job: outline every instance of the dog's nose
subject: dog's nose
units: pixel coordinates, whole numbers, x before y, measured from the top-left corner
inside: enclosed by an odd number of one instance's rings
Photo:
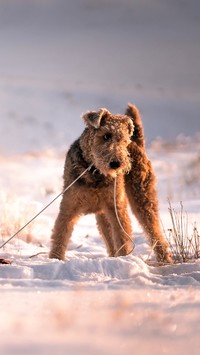
[[[122,164],[118,161],[111,161],[110,164],[110,168],[113,169],[118,169],[121,165]]]

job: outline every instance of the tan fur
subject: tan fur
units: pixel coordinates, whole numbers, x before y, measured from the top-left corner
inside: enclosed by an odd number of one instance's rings
[[[131,221],[127,211],[128,205],[128,199],[132,209],[145,231],[155,251],[158,261],[171,262],[167,244],[162,234],[159,223],[158,206],[155,185],[155,178],[151,164],[147,157],[145,152],[143,130],[139,112],[133,105],[129,105],[125,115],[113,115],[107,110],[103,108],[98,111],[87,112],[83,117],[86,127],[79,139],[74,142],[67,153],[64,170],[64,189],[71,183],[88,167],[93,164],[92,168],[88,171],[68,190],[64,194],[60,206],[60,210],[53,229],[50,257],[64,260],[67,247],[74,225],[80,216],[95,212],[98,229],[104,240],[109,256],[127,255],[133,250],[133,244],[128,236],[132,235]],[[114,179],[117,175],[116,197],[118,216],[126,234],[119,225],[114,208]]]

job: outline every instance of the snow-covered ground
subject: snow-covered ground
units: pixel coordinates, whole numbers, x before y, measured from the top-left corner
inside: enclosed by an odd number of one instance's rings
[[[133,222],[136,248],[133,254],[126,257],[112,258],[107,257],[104,246],[100,239],[92,216],[83,217],[75,228],[69,249],[66,262],[49,260],[47,255],[51,230],[58,208],[59,200],[22,232],[5,246],[1,251],[1,257],[9,260],[13,264],[0,266],[1,314],[0,328],[1,340],[1,354],[72,354],[134,354],[185,354],[189,351],[193,354],[199,354],[200,290],[200,261],[163,267],[148,264],[148,259],[155,260],[140,228],[132,216]],[[55,150],[32,154],[20,154],[1,158],[1,216],[0,220],[1,242],[5,241],[39,211],[61,191],[63,155]],[[166,230],[172,227],[168,212],[167,197],[170,193],[171,202],[178,208],[178,201],[184,194],[183,203],[188,213],[190,226],[199,221],[199,186],[195,180],[188,186],[183,177],[185,170],[195,153],[169,152],[153,148],[148,150],[152,158],[157,172],[162,222]]]
[[[65,153],[72,141],[78,137],[84,126],[80,116],[85,110],[106,107],[113,112],[123,112],[129,100],[138,105],[142,113],[148,145],[148,152],[157,173],[161,220],[167,235],[172,226],[168,209],[168,198],[178,212],[181,200],[188,217],[188,228],[190,234],[195,223],[200,231],[200,129],[199,118],[200,106],[199,57],[200,53],[199,38],[200,28],[198,0],[187,1],[119,0],[95,1],[85,0],[9,1],[0,0],[0,43],[2,50],[0,61],[0,245],[4,242],[56,196],[62,190],[62,176]],[[59,198],[33,222],[0,250],[0,258],[8,259],[12,264],[0,265],[0,290],[1,294],[0,311],[0,351],[1,355],[22,354],[68,354],[72,355],[121,354],[134,355],[155,354],[199,354],[200,306],[200,261],[174,265],[158,266],[145,237],[135,218],[131,215],[136,246],[133,254],[126,257],[108,258],[103,244],[98,233],[93,216],[86,216],[80,220],[74,231],[65,262],[48,259],[51,231],[59,206]]]

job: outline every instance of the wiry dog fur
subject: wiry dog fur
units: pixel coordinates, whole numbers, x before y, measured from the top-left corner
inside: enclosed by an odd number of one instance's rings
[[[129,201],[132,210],[146,233],[159,261],[171,262],[167,244],[160,229],[158,210],[158,204],[155,186],[155,178],[151,164],[146,155],[145,151],[143,129],[139,113],[135,106],[129,104],[125,115],[112,115],[107,109],[101,109],[97,112],[88,112],[83,117],[86,127],[79,139],[73,143],[68,152],[65,163],[64,172],[64,189],[71,183],[92,164],[91,168],[68,190],[64,194],[60,206],[60,210],[53,229],[50,256],[52,258],[64,259],[67,246],[75,224],[80,216],[91,213],[95,213],[98,228],[105,242],[109,256],[127,255],[133,250],[133,243],[129,237],[132,233],[131,222],[127,210]],[[117,175],[116,196],[117,211],[123,230],[119,224],[114,206],[114,180]]]

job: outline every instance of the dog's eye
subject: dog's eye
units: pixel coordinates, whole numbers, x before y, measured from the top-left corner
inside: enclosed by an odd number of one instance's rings
[[[110,133],[106,133],[103,137],[104,141],[107,141],[111,140],[112,136],[112,134]]]

